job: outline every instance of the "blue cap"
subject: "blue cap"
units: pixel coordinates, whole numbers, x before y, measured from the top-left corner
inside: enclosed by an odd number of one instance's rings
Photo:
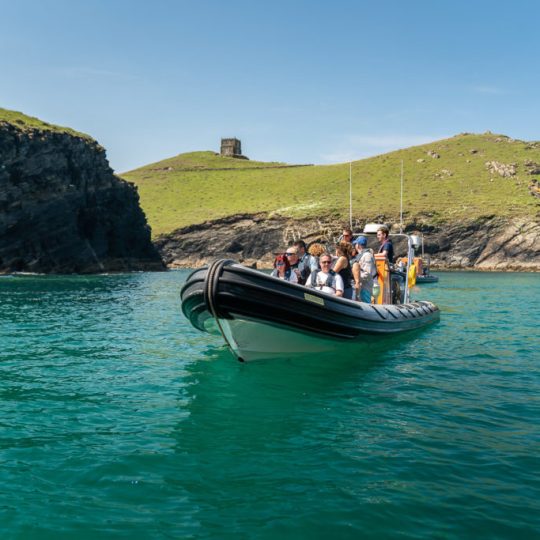
[[[367,246],[367,238],[364,236],[358,236],[353,242],[353,244],[357,244],[363,246]]]

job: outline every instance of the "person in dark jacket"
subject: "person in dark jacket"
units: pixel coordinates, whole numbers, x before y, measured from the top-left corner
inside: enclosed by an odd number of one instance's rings
[[[304,240],[299,240],[294,242],[293,246],[297,248],[297,253],[299,261],[298,267],[302,275],[307,279],[307,277],[312,270],[318,266],[318,261],[307,252],[307,248],[306,244]]]
[[[299,284],[305,284],[308,276],[310,272],[309,266],[305,267],[301,262],[298,255],[298,250],[295,246],[287,247],[285,254],[292,270],[296,274]]]
[[[381,226],[377,231],[377,238],[380,243],[380,245],[378,253],[384,253],[387,257],[390,264],[393,264],[394,260],[394,251],[392,242],[389,238],[389,229],[385,226]]]

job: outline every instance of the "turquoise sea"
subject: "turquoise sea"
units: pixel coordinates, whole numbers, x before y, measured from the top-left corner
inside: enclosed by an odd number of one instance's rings
[[[242,364],[232,358],[219,339],[193,330],[180,312],[179,290],[188,271],[94,276],[1,276],[0,281],[0,539],[91,539],[95,538],[336,539],[344,538],[451,539],[540,539],[540,341],[539,334],[540,274],[440,273],[440,283],[416,288],[416,297],[435,301],[442,309],[441,322],[404,340],[393,338],[368,353],[337,350],[335,357],[286,359]]]

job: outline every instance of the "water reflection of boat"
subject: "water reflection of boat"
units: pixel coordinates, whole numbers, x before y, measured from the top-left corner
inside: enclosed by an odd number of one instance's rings
[[[390,293],[394,283],[387,262],[378,260],[380,289],[379,303],[370,304],[348,300],[272,277],[259,271],[248,268],[229,260],[218,260],[208,266],[195,271],[188,278],[181,291],[182,310],[193,326],[202,331],[221,334],[229,348],[239,360],[249,360],[276,356],[316,353],[337,350],[340,344],[353,342],[367,347],[381,339],[404,332],[421,328],[439,319],[439,309],[433,303],[426,301],[410,302],[407,282],[401,292],[400,303],[392,304],[390,298],[396,297]],[[412,258],[413,249],[409,240],[409,254]]]

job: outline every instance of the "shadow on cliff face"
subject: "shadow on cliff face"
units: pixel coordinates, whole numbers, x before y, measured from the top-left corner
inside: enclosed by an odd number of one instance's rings
[[[135,186],[116,177],[107,162],[104,149],[93,140],[66,133],[34,129],[24,130],[4,122],[0,128],[0,272],[22,271],[44,273],[86,273],[143,270],[164,270],[164,265],[158,252],[151,242],[151,232],[139,203],[139,198]]]

